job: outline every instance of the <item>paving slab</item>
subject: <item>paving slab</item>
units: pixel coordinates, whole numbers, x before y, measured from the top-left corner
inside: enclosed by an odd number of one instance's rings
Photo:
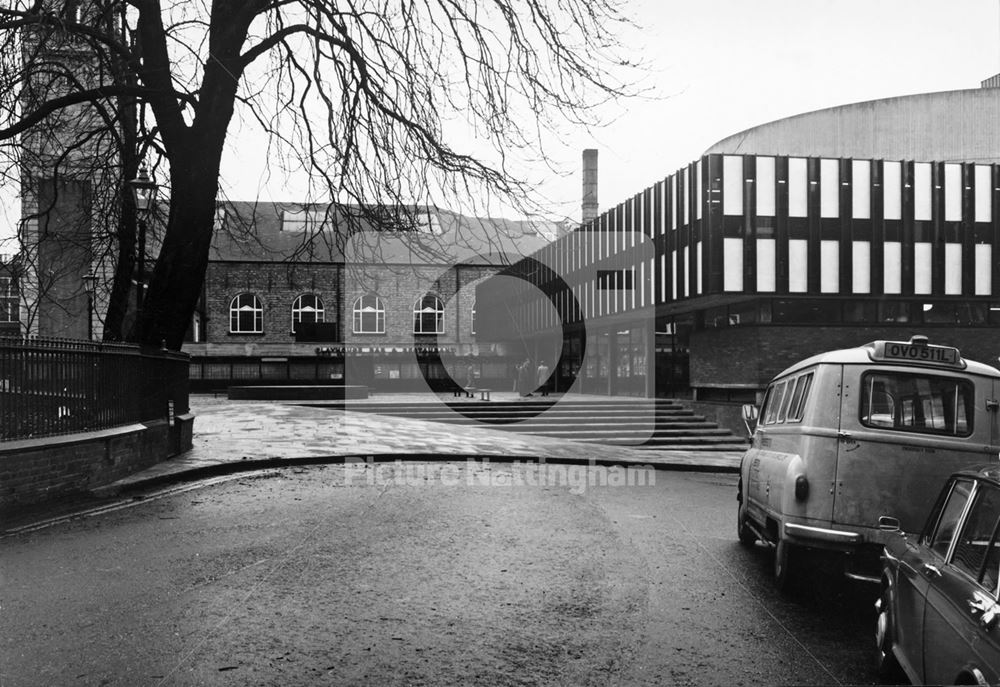
[[[191,395],[191,409],[196,415],[192,450],[94,491],[102,496],[154,484],[196,478],[231,471],[290,464],[399,459],[442,460],[488,459],[499,461],[535,460],[601,464],[646,465],[664,469],[730,472],[738,470],[741,453],[730,451],[678,451],[602,445],[534,435],[518,434],[477,426],[448,424],[349,410],[354,403],[418,401],[443,404],[454,400],[451,394],[389,394],[349,402],[343,410],[297,402],[231,400],[222,396]],[[607,402],[609,397],[572,395],[573,401],[593,399]],[[516,393],[499,394],[498,400],[514,400]],[[559,399],[552,397],[534,397],[549,402]]]

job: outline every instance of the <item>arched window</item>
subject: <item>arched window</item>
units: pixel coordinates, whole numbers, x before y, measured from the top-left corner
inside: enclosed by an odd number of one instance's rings
[[[232,301],[230,307],[230,333],[263,333],[263,308],[256,295],[248,293],[237,295]]]
[[[325,321],[325,315],[322,301],[316,294],[302,294],[293,301],[291,313],[292,319],[292,333],[296,332],[298,323],[321,323]]]
[[[376,294],[368,294],[355,300],[353,307],[353,333],[358,334],[385,334],[385,310],[381,300]]]
[[[444,305],[438,297],[431,295],[426,295],[415,302],[413,313],[413,333],[439,334],[444,332]]]

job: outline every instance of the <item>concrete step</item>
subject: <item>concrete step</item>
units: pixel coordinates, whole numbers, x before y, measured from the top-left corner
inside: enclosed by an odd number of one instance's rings
[[[747,445],[742,439],[674,400],[626,399],[593,402],[560,400],[557,405],[547,401],[505,401],[501,402],[467,401],[447,403],[448,408],[426,403],[371,403],[346,405],[347,410],[459,425],[485,425],[521,434],[532,434],[594,444],[628,446],[639,448],[700,451],[707,450],[744,451]]]
[[[509,427],[513,429],[521,429],[529,427],[587,426],[585,427],[604,426],[612,428],[637,426],[646,427],[659,426],[676,429],[701,427],[707,425],[715,427],[715,423],[708,423],[703,416],[689,415],[665,418],[646,417],[642,416],[610,417],[602,415],[597,416],[575,417],[551,416],[547,414],[540,416],[465,416],[448,412],[431,414],[383,413],[410,419],[460,424],[488,424]]]

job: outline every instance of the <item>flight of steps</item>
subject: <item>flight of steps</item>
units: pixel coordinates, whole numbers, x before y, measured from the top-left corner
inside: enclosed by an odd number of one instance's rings
[[[348,405],[348,410],[454,424],[478,425],[507,431],[561,438],[573,441],[651,449],[734,451],[744,451],[747,447],[747,442],[674,400],[612,399],[605,401],[579,401],[564,399],[556,403],[541,400],[529,401],[468,401],[443,404],[412,402],[374,402]]]

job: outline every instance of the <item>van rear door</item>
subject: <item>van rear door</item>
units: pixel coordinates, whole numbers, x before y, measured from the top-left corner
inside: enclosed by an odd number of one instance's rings
[[[968,375],[917,367],[846,365],[844,369],[833,517],[834,523],[876,529],[879,516],[888,515],[898,518],[902,529],[909,532],[919,531],[938,493],[950,474],[964,467],[989,460],[987,452],[995,431],[993,414],[986,410],[986,393],[995,382],[981,379],[977,382]]]

